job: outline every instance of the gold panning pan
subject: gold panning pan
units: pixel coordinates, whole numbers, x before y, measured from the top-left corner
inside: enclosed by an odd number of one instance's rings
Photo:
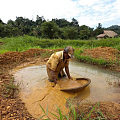
[[[60,87],[60,90],[63,91],[72,91],[81,90],[88,86],[91,82],[92,81],[88,78],[75,78],[72,80],[70,80],[65,78],[60,80],[59,79],[58,83]]]

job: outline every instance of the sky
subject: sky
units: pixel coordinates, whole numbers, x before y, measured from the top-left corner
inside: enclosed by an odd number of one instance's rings
[[[62,19],[63,18],[71,22],[72,18],[74,18],[78,21],[80,26],[82,25],[86,25],[90,27],[95,28],[99,25],[97,24],[100,23],[102,24],[102,27],[109,27],[113,25],[120,25],[120,0],[1,0],[0,3],[0,18],[5,24],[10,19],[14,21],[17,18],[15,17],[20,17],[27,18],[31,20],[36,20],[36,18],[37,14],[40,18],[42,15],[45,19],[49,21],[56,18],[58,19]]]

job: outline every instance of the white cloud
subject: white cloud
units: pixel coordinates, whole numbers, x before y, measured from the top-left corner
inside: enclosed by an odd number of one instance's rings
[[[117,17],[119,20],[120,16],[119,14],[120,10],[120,7],[117,6],[120,6],[120,2],[118,0],[116,1],[112,1],[111,3],[111,0],[96,0],[95,2],[92,0],[91,0],[88,2],[85,0],[86,1],[80,0],[79,1],[79,3],[83,2],[82,8],[83,8],[82,16],[77,17],[79,18],[79,21],[80,25],[84,24],[90,26],[95,26],[99,23],[105,23],[111,21],[116,20]],[[80,6],[81,8],[81,5]]]
[[[100,1],[101,0],[77,0],[78,4],[82,6],[90,6],[94,5]]]
[[[116,0],[115,4],[114,2],[114,7],[115,11],[119,16],[120,18],[120,1],[118,0]]]
[[[41,16],[43,15],[46,19],[59,18],[68,18],[68,19],[74,16],[75,14],[75,17],[78,13],[77,9],[76,8],[76,3],[74,1],[70,0],[33,0],[35,1],[27,0],[19,0],[21,1],[13,0],[2,0],[2,4],[4,4],[4,6],[0,7],[1,14],[0,17],[2,17],[6,22],[6,19],[11,18],[12,20],[13,16],[15,18],[17,16],[30,17],[28,18],[32,17],[31,18],[36,16],[37,15]]]
[[[44,0],[46,1],[42,2],[41,3],[38,7],[37,5],[37,9],[39,9],[39,11],[35,10],[37,11],[36,14],[43,14],[44,17],[49,19],[56,18],[65,18],[69,19],[73,16],[76,16],[78,14],[78,10],[76,8],[76,3],[70,0],[52,0],[48,1],[50,0]]]
[[[15,20],[16,18],[16,16],[21,16],[26,18],[33,19],[35,20],[36,16],[36,15],[43,16],[46,19],[52,20],[50,19],[55,18],[61,19],[59,18],[64,18],[70,21],[73,17],[78,20],[80,25],[87,25],[91,27],[93,26],[97,26],[98,23],[103,23],[111,21],[115,21],[116,19],[120,19],[120,1],[118,0],[33,0],[1,0],[0,14],[0,18],[4,21],[2,22],[6,22],[10,19]]]

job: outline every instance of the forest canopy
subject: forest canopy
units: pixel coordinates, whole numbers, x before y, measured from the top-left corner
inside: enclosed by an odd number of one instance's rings
[[[73,18],[72,18],[71,22],[70,22],[63,18],[61,19],[53,19],[50,21],[45,20],[45,19],[42,15],[40,18],[37,14],[36,19],[36,21],[30,20],[27,18],[20,17],[16,17],[16,21],[10,20],[9,19],[7,23],[4,23],[0,18],[0,36],[1,38],[6,37],[20,36],[27,35],[39,37],[52,39],[56,38],[65,39],[82,39],[82,40],[86,39],[96,38],[96,36],[104,32],[102,31],[106,29],[112,30],[118,34],[119,36],[120,34],[120,26],[116,25],[113,25],[107,28],[103,28],[101,23],[98,23],[98,24],[95,29],[85,25],[79,26],[79,24],[77,20]]]

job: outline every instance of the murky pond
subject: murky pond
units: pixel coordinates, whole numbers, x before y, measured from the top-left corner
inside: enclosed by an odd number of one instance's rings
[[[82,77],[86,77],[90,79],[91,79],[91,84],[83,91],[76,97],[75,98],[75,99],[82,100],[83,100],[83,102],[89,101],[92,102],[105,101],[109,101],[120,102],[120,73],[111,71],[112,70],[104,69],[100,68],[96,66],[94,66],[87,64],[76,62],[71,62],[70,68],[71,73],[73,73],[77,75],[82,75]]]
[[[21,87],[20,93],[19,95],[25,104],[29,112],[36,118],[38,118],[43,115],[42,111],[40,106],[41,106],[46,110],[48,106],[49,111],[53,112],[54,113],[57,109],[57,105],[64,113],[68,113],[68,109],[65,107],[66,99],[73,99],[73,101],[78,103],[82,101],[83,102],[88,102],[109,101],[120,102],[120,73],[114,72],[106,69],[102,69],[95,66],[90,65],[74,61],[73,61],[71,62],[70,63],[70,72],[72,77],[85,77],[91,79],[91,84],[84,89],[84,90],[76,92],[71,92],[73,91],[68,92],[60,91],[58,84],[54,87],[52,87],[52,83],[50,83],[47,79],[46,66],[44,65],[36,65],[27,67],[20,69],[15,69],[14,71],[14,75],[16,83],[20,83],[20,89]],[[53,116],[52,117],[54,120]]]

